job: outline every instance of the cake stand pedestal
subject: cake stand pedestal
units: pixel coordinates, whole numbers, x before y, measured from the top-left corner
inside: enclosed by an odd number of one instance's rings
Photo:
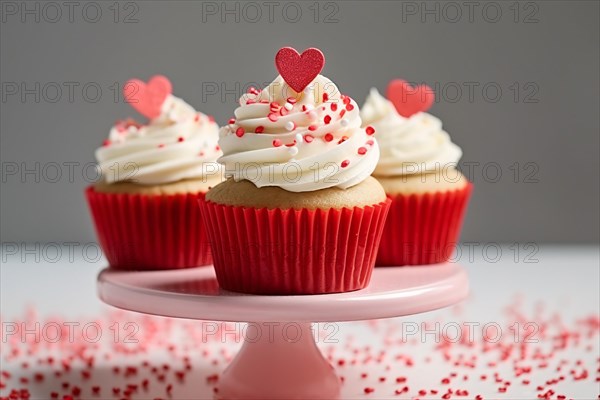
[[[316,345],[311,327],[311,322],[334,322],[377,319],[417,314],[452,305],[464,299],[468,293],[468,278],[463,268],[456,264],[448,263],[436,265],[398,268],[391,267],[375,268],[369,287],[358,291],[338,294],[293,296],[267,296],[247,295],[225,291],[219,288],[212,267],[165,271],[123,271],[104,269],[98,276],[98,293],[101,300],[115,307],[147,314],[187,319],[238,322],[248,322],[243,347],[223,373],[219,381],[216,399],[339,399],[340,382],[331,365],[324,359]]]

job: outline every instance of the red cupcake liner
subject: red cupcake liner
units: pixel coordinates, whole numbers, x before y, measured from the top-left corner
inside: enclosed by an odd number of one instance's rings
[[[212,264],[212,259],[206,231],[202,223],[198,206],[198,201],[204,198],[205,193],[198,193],[167,195],[146,195],[96,192],[92,186],[86,188],[86,196],[93,218],[100,245],[111,267],[119,269],[140,270],[178,269]]]
[[[368,286],[375,262],[377,250],[390,204],[390,199],[372,206],[324,210],[294,209],[272,209],[222,205],[207,201],[200,201],[201,211],[209,235],[217,278],[221,287],[227,290],[255,294],[316,294],[354,291]]]
[[[451,191],[421,194],[389,196],[392,202],[380,244],[376,265],[381,266],[425,265],[445,262],[449,260],[456,245],[473,185],[469,182],[465,188]]]

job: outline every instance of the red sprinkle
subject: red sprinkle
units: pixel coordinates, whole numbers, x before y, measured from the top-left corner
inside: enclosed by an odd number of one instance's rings
[[[279,147],[283,145],[282,141],[278,139],[274,139],[272,143],[274,147]]]
[[[346,168],[350,163],[350,161],[348,160],[344,160],[343,162],[342,160],[341,166],[342,168]]]
[[[268,119],[273,122],[276,122],[277,121],[279,117],[278,115],[274,113],[270,113],[268,116]]]
[[[178,142],[183,142],[185,140],[184,137],[178,137]]]
[[[367,126],[366,129],[366,133],[369,135],[373,135],[375,133],[375,129],[371,126]]]
[[[318,127],[314,125],[310,125],[309,127],[308,125],[308,130],[313,131],[315,131]]]
[[[365,387],[364,389],[364,393],[367,394],[373,393],[375,390],[374,388],[370,387]]]
[[[359,147],[358,149],[358,153],[359,155],[363,155],[367,153],[367,148],[363,147]]]
[[[304,141],[307,143],[311,143],[314,139],[315,138],[311,135],[309,134],[305,134],[307,135],[304,135]]]
[[[235,134],[239,137],[240,137],[244,136],[245,132],[244,128],[243,127],[239,127],[236,131]]]
[[[330,123],[332,118],[331,117],[330,115],[326,115],[324,118],[324,122],[325,124],[329,124]]]
[[[264,132],[264,128],[265,130],[264,126],[257,126],[255,130],[255,133],[259,133],[259,134]]]
[[[324,137],[324,140],[327,142],[331,142],[334,138],[332,134],[331,133],[327,133]]]

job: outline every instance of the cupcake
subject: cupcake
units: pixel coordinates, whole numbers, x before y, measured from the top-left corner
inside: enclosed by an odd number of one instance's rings
[[[361,111],[363,126],[372,126],[376,131],[381,150],[381,156],[373,174],[382,185],[392,202],[381,242],[377,260],[377,266],[395,266],[433,264],[447,261],[450,257],[458,239],[460,228],[473,185],[456,168],[462,152],[443,129],[439,119],[425,112],[433,102],[433,91],[424,85],[413,89],[406,81],[394,80],[388,87],[387,99],[381,96],[376,89],[372,88]]]
[[[319,74],[324,64],[323,54],[318,49],[308,49],[301,56],[292,48],[283,48],[276,55],[276,65],[281,75],[263,90],[251,88],[241,98],[234,117],[221,129],[219,142],[224,154],[219,160],[228,179],[211,190],[201,204],[212,248],[215,270],[220,286],[226,290],[257,294],[315,294],[353,291],[368,286],[389,204],[382,186],[370,176],[377,164],[380,149],[372,136],[372,129],[362,128],[357,104],[350,97],[341,95],[333,82]]]
[[[171,84],[166,77],[155,76],[147,84],[137,80],[129,81],[124,87],[125,100],[149,120],[145,125],[130,119],[117,122],[110,132],[109,137],[95,153],[101,177],[97,183],[87,188],[86,194],[100,244],[112,268],[148,270],[185,268],[211,264],[212,260],[204,226],[201,221],[198,200],[204,197],[208,189],[221,181],[221,167],[216,161],[222,154],[218,145],[218,127],[212,118],[199,112],[182,100],[171,95]]]

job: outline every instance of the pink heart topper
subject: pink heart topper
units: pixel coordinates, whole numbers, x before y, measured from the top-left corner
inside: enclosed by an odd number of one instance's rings
[[[323,53],[319,49],[313,48],[308,48],[301,54],[291,47],[284,47],[278,51],[275,58],[276,68],[285,81],[291,88],[297,92],[302,92],[307,85],[320,73],[324,66],[325,60]]]
[[[132,79],[126,82],[123,88],[123,93],[125,101],[127,102],[141,114],[150,119],[158,117],[161,113],[162,106],[165,100],[172,92],[172,85],[167,77],[160,75],[155,75],[146,83],[137,79]]]
[[[387,91],[387,97],[394,105],[399,114],[407,118],[419,112],[428,110],[432,105],[435,99],[435,95],[432,89],[426,85],[420,85],[416,87],[411,86],[408,82],[400,79],[395,79],[388,84]]]

